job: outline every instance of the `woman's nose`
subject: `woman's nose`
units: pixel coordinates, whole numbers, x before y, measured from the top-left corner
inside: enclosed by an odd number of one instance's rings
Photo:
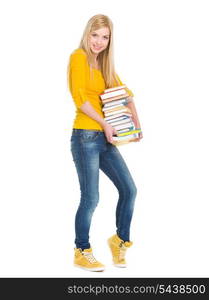
[[[102,39],[101,38],[97,38],[96,43],[99,45],[103,44],[102,43]]]

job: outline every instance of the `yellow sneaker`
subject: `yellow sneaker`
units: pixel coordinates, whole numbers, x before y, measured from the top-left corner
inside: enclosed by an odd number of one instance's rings
[[[92,271],[103,271],[105,268],[106,267],[95,259],[92,252],[92,248],[82,250],[79,248],[75,248],[74,251],[75,251],[74,256],[74,266],[77,267],[81,268],[85,270]]]
[[[117,267],[124,267],[128,266],[126,264],[125,257],[126,251],[131,245],[132,247],[133,242],[125,242],[121,239],[119,237],[116,233],[115,235],[114,235],[108,239],[108,244],[110,248],[112,255],[113,260],[113,264]]]

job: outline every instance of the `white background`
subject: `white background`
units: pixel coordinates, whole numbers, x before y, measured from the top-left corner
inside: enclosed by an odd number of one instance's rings
[[[165,0],[95,1],[44,0],[38,1],[5,1],[0,2],[0,28],[1,32],[0,63],[0,126],[1,130],[0,161],[0,244],[0,277],[204,277],[209,276],[208,205],[209,196],[208,187],[209,163],[208,158],[209,148],[208,144],[209,58],[209,45],[208,38],[209,18],[208,1]],[[95,212],[90,233],[91,242],[95,257],[106,265],[106,271],[101,273],[91,273],[73,267],[74,230],[74,218],[80,195],[77,175],[70,152],[70,135],[75,112],[75,108],[70,94],[67,88],[66,75],[68,61],[70,53],[77,48],[87,21],[97,13],[107,14],[114,23],[115,61],[116,69],[121,78],[133,92],[144,136],[140,142],[124,145],[119,148],[126,161],[138,188],[138,192],[131,230],[131,239],[134,243],[127,253],[128,269],[114,269],[106,241],[108,237],[115,233],[115,209],[118,197],[117,190],[109,179],[101,171],[100,178],[100,202]]]

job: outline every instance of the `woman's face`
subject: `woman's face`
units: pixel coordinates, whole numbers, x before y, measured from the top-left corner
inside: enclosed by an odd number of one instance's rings
[[[89,45],[92,52],[97,55],[101,52],[107,48],[109,41],[110,37],[110,33],[109,28],[105,27],[104,27],[97,30],[91,32],[89,38]]]

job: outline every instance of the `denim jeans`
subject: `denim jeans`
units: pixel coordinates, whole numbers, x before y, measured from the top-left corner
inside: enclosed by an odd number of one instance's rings
[[[75,218],[75,242],[76,248],[86,249],[91,247],[89,240],[89,233],[92,217],[95,209],[99,201],[99,169],[101,169],[110,179],[118,190],[119,196],[116,208],[116,232],[121,239],[125,241],[129,241],[130,235],[130,226],[133,213],[137,189],[129,170],[124,160],[117,147],[107,141],[106,137],[103,131],[96,130],[76,129],[73,128],[70,141],[71,145],[71,151],[74,163],[77,171],[79,182],[81,195],[80,196],[80,201]]]

